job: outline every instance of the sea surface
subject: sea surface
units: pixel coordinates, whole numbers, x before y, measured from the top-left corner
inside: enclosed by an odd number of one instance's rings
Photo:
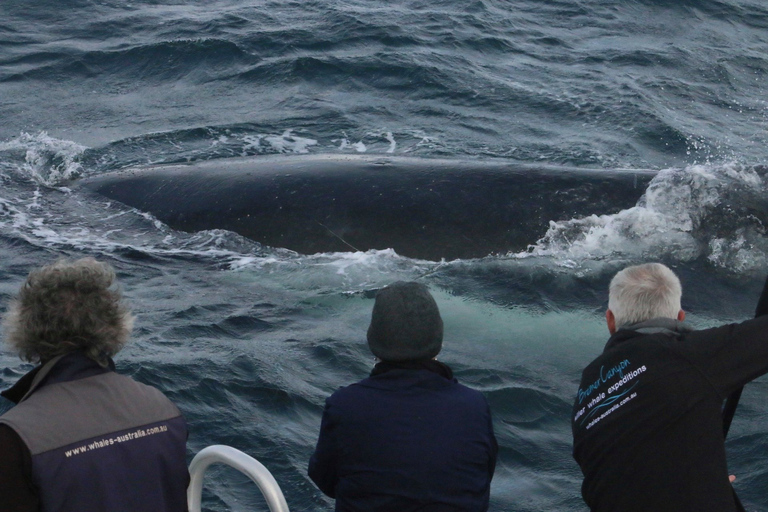
[[[684,286],[683,304],[693,325],[703,327],[750,318],[768,268],[768,161],[768,8],[763,0],[393,0],[174,1],[2,0],[0,7],[0,298],[3,310],[31,268],[62,258],[95,257],[113,264],[137,319],[133,342],[116,358],[119,370],[163,390],[180,406],[190,423],[189,457],[209,444],[229,444],[257,458],[273,472],[293,511],[325,511],[334,506],[305,476],[325,398],[339,387],[364,378],[374,364],[364,340],[376,289],[396,280],[420,280],[432,289],[445,320],[444,360],[462,382],[485,393],[491,405],[501,452],[491,492],[491,511],[583,511],[580,471],[571,456],[570,409],[582,368],[601,350],[608,336],[603,317],[610,277],[626,264],[661,260],[678,271]],[[81,178],[142,165],[274,155],[355,154],[494,161],[596,169],[657,171],[639,202],[577,218],[551,219],[525,250],[466,260],[430,261],[407,258],[390,249],[308,254],[263,245],[222,229],[188,233],[173,230],[150,214],[82,191],[76,184]],[[764,377],[747,386],[726,446],[737,490],[749,511],[768,511],[768,381]],[[256,487],[232,470],[213,467],[206,482],[205,510],[266,510]],[[0,352],[0,388],[7,388],[32,367],[6,350]]]

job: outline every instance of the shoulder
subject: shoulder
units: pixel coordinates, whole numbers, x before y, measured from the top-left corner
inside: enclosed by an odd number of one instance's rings
[[[455,385],[450,388],[452,394],[455,398],[455,402],[464,406],[466,411],[471,411],[482,416],[490,416],[490,406],[485,395],[481,392],[459,383],[455,383]]]
[[[366,378],[361,381],[348,385],[339,388],[326,399],[326,404],[331,405],[335,405],[342,404],[348,401],[357,399],[368,395],[372,392],[372,388],[370,384],[370,378]]]
[[[13,452],[22,452],[26,450],[28,454],[26,446],[16,431],[9,425],[0,422],[0,453],[7,454]],[[0,456],[0,460],[7,461],[7,456]]]
[[[451,392],[472,399],[484,401],[486,400],[483,393],[466,385],[461,383],[454,379],[451,384],[448,388]]]
[[[151,403],[160,404],[166,408],[178,411],[176,406],[166,394],[155,386],[141,382],[129,376],[114,372],[108,372],[104,377],[109,387],[123,390],[132,394],[134,400],[142,401],[148,404]]]

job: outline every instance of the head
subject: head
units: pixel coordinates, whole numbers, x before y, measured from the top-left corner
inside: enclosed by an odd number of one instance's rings
[[[627,267],[616,274],[610,283],[609,294],[609,307],[606,313],[606,319],[609,330],[612,334],[621,327],[656,318],[667,318],[683,320],[685,315],[681,308],[682,287],[678,278],[666,265],[658,263],[651,263]]]
[[[436,302],[425,285],[414,282],[397,282],[380,290],[376,296],[370,325],[367,332],[368,343],[371,352],[381,360],[394,362],[401,361],[430,360],[441,351],[443,334],[443,323]]]
[[[103,366],[108,365],[108,359],[116,354],[128,340],[133,324],[133,317],[123,302],[120,292],[114,287],[115,273],[110,266],[90,258],[74,261],[62,260],[31,272],[22,286],[17,297],[11,304],[3,322],[7,343],[16,350],[22,359],[32,362],[47,361],[55,357],[75,351],[82,351],[89,357]]]

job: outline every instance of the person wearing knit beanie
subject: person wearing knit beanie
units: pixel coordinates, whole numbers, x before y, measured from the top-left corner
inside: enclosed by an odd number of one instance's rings
[[[374,512],[433,510],[459,510],[471,512],[486,512],[489,505],[490,483],[494,472],[498,448],[494,434],[489,406],[483,394],[458,383],[449,366],[434,359],[441,352],[443,341],[443,322],[436,302],[425,285],[414,282],[397,282],[379,290],[376,295],[367,334],[368,347],[378,360],[368,378],[339,390],[326,400],[317,446],[310,460],[308,474],[322,492],[336,500],[336,511],[363,510]]]
[[[427,360],[436,357],[442,348],[443,324],[436,302],[425,285],[419,283],[399,281],[380,290],[376,296],[370,325],[367,332],[368,345],[372,353],[382,361],[392,361]]]

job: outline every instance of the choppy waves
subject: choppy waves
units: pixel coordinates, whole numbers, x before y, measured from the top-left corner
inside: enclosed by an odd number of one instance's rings
[[[95,256],[113,263],[138,318],[134,340],[117,359],[120,369],[164,390],[182,407],[191,425],[190,450],[216,443],[232,444],[259,458],[274,472],[295,510],[328,510],[331,504],[306,478],[306,463],[317,433],[323,398],[339,386],[364,378],[373,363],[363,336],[375,290],[395,280],[422,280],[434,290],[446,323],[445,358],[461,381],[488,394],[502,451],[492,490],[493,511],[581,510],[578,469],[570,456],[569,406],[582,367],[601,349],[607,335],[601,318],[610,275],[627,263],[660,258],[674,267],[685,283],[684,305],[697,325],[710,325],[750,317],[766,265],[766,191],[768,10],[759,0],[649,0],[644,2],[492,0],[383,3],[374,0],[238,3],[216,0],[204,4],[73,0],[64,8],[50,2],[0,3],[0,240],[0,299],[7,303],[30,268],[60,257]],[[390,250],[305,255],[261,245],[230,232],[215,230],[187,233],[175,231],[147,213],[72,188],[80,177],[141,165],[278,154],[359,153],[449,158],[481,158],[596,168],[660,170],[638,204],[581,218],[553,219],[524,252],[469,260],[430,262],[405,258]],[[728,446],[740,493],[750,509],[766,510],[765,385],[748,385]],[[244,510],[259,507],[257,493],[244,478],[215,469],[205,501],[210,510]],[[15,382],[30,366],[1,351],[0,388]]]
[[[233,6],[221,1],[199,6],[134,3],[130,6],[83,2],[55,15],[41,3],[24,10],[5,5],[0,43],[0,95],[7,99],[8,114],[19,121],[0,128],[0,141],[18,137],[20,132],[77,133],[73,139],[94,147],[156,134],[169,134],[176,144],[193,146],[200,142],[177,136],[189,131],[238,129],[245,135],[292,133],[314,141],[347,140],[359,149],[369,135],[422,133],[435,144],[417,148],[425,156],[503,157],[527,161],[608,167],[660,168],[735,161],[749,166],[761,162],[766,131],[752,129],[768,121],[763,78],[768,71],[763,26],[768,15],[764,7],[745,0],[734,5],[725,2],[625,4],[506,1],[389,5],[363,0],[345,4],[321,2]]]

